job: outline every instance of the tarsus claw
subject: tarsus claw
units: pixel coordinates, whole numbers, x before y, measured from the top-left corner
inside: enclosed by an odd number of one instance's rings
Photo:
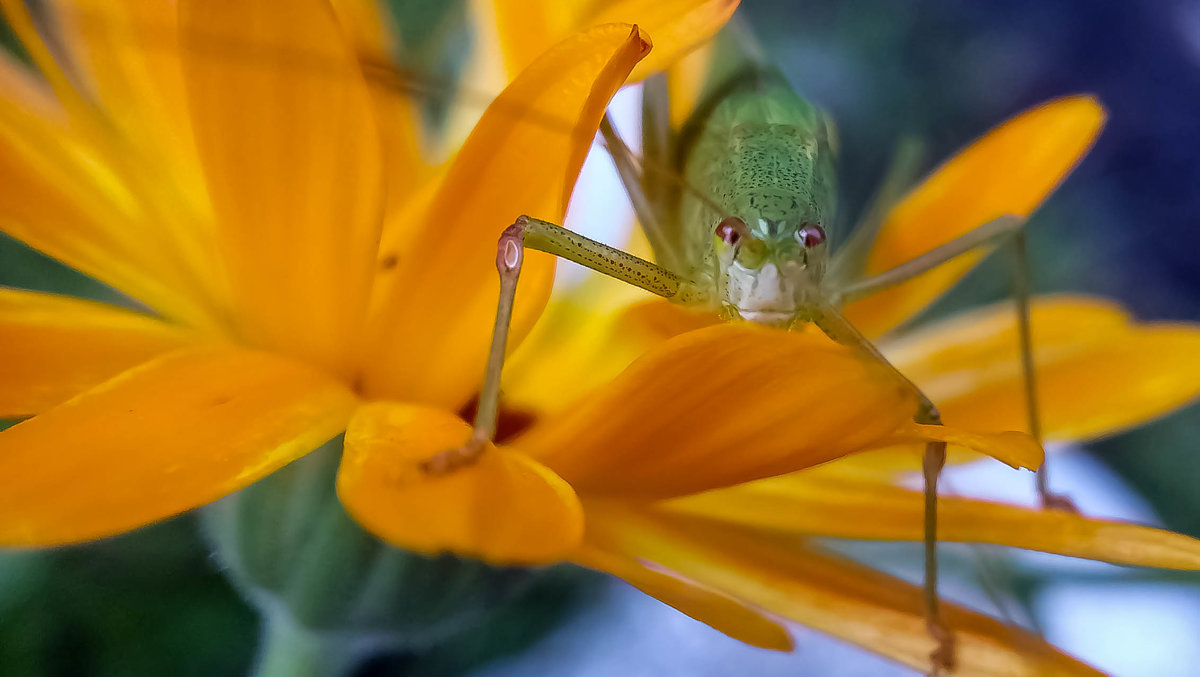
[[[928,632],[938,644],[937,648],[930,654],[931,668],[928,677],[939,677],[944,670],[952,673],[955,668],[955,642],[953,633],[936,621],[930,621],[927,625]]]
[[[437,476],[449,474],[459,469],[474,464],[486,449],[486,441],[473,438],[463,445],[463,446],[440,453],[423,462],[421,466],[422,471],[430,475]]]

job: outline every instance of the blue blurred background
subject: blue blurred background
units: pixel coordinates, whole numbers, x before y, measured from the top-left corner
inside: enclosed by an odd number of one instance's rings
[[[1094,92],[1110,110],[1109,124],[1094,152],[1031,223],[1036,291],[1079,290],[1118,298],[1142,318],[1200,320],[1200,161],[1200,3],[1181,0],[1135,3],[1056,0],[965,3],[949,0],[745,1],[741,14],[795,86],[833,114],[841,129],[844,204],[862,204],[878,182],[896,140],[908,134],[925,140],[933,163],[1017,111],[1064,93]],[[245,673],[255,648],[256,618],[217,571],[189,516],[94,545],[33,553],[0,553],[0,675],[217,675]],[[371,675],[647,675],[804,674],[869,675],[912,674],[840,643],[797,629],[798,653],[791,657],[747,648],[618,583],[569,568],[545,576],[516,603],[451,643],[378,659],[362,671]],[[1040,627],[1053,642],[1119,676],[1184,677],[1200,673],[1200,577],[1083,564],[1025,553],[946,547],[951,596],[997,611],[980,587],[980,556],[992,572],[983,583],[1003,594],[1009,616]],[[1056,488],[1070,493],[1087,513],[1155,523],[1200,537],[1200,411],[1193,407],[1150,426],[1064,453],[1055,473]],[[458,26],[461,8],[434,0],[393,0],[413,58],[425,58],[438,70],[454,63],[446,48],[468,44]],[[105,291],[15,243],[0,238],[0,284],[95,296]],[[593,208],[615,184],[604,158],[592,158],[573,210],[573,224],[586,231],[622,218]],[[996,261],[985,264],[932,311],[936,314],[1007,294],[1008,272]],[[948,480],[954,491],[1028,501],[1032,487],[985,468],[968,468]],[[920,550],[910,546],[842,544],[843,551],[917,579]],[[619,105],[635,109],[637,92],[625,92]]]

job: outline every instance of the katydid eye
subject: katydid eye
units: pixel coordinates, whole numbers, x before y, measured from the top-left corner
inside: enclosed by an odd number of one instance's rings
[[[802,226],[796,233],[796,239],[806,248],[813,248],[825,242],[826,238],[826,234],[824,230],[820,225],[809,223]]]
[[[737,245],[743,237],[749,231],[744,221],[737,217],[727,217],[720,222],[716,228],[715,235],[728,245],[731,246]]]

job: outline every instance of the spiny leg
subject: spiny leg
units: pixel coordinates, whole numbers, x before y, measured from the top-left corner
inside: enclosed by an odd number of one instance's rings
[[[1019,338],[1024,391],[1026,400],[1027,422],[1031,434],[1040,445],[1043,441],[1037,393],[1036,373],[1032,341],[1030,290],[1030,282],[1032,271],[1029,261],[1026,233],[1022,227],[1015,233],[1010,243],[1014,261],[1014,296],[1017,308]],[[1044,461],[1036,473],[1036,487],[1043,508],[1064,510],[1074,512],[1079,511],[1068,496],[1051,492],[1048,485],[1048,463]]]
[[[1024,219],[1009,214],[993,220],[945,244],[894,268],[846,287],[836,296],[839,302],[844,303],[868,296],[906,281],[971,250],[994,245],[1009,241],[1014,260],[1013,292],[1017,311],[1019,347],[1028,426],[1031,434],[1040,445],[1042,439],[1031,331],[1030,281],[1031,269],[1028,259]],[[1069,498],[1052,493],[1047,487],[1048,463],[1044,462],[1037,472],[1037,490],[1043,507],[1078,512]]]
[[[500,382],[516,290],[526,248],[542,251],[569,260],[666,298],[695,299],[699,293],[696,285],[664,268],[617,249],[592,240],[555,224],[522,215],[501,234],[498,242],[496,263],[500,278],[500,293],[483,385],[481,390],[471,438],[461,447],[440,453],[424,463],[421,468],[430,475],[443,475],[475,462],[495,435],[498,416]]]
[[[936,677],[942,670],[953,671],[955,664],[954,640],[951,631],[942,624],[938,591],[937,530],[937,486],[941,472],[946,462],[946,444],[942,442],[927,442],[922,467],[924,486],[924,606],[928,631],[938,645],[930,656],[932,669],[929,675]],[[942,425],[940,414],[930,399],[909,379],[889,362],[872,342],[865,337],[833,306],[826,305],[818,308],[812,319],[821,330],[838,343],[858,349],[887,367],[903,383],[918,396],[919,407],[913,418],[916,423],[928,425]]]

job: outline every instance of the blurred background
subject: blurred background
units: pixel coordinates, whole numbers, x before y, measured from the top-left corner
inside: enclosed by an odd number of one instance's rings
[[[1200,3],[1178,0],[1149,3],[1098,3],[1090,0],[918,1],[744,0],[740,14],[798,90],[831,112],[840,127],[842,205],[862,205],[878,183],[895,143],[906,134],[928,143],[930,165],[1014,113],[1052,97],[1075,92],[1095,92],[1110,111],[1109,123],[1095,150],[1030,224],[1035,291],[1078,290],[1119,299],[1142,319],[1200,320],[1200,122]],[[257,617],[220,575],[190,516],[93,545],[39,552],[0,553],[0,675],[244,675],[253,660]],[[751,649],[724,637],[625,586],[565,567],[540,578],[518,600],[452,642],[383,658],[363,668],[363,675],[725,675],[900,675],[913,674],[817,634],[797,629],[798,651],[790,656]],[[946,547],[950,596],[1041,629],[1051,642],[1115,675],[1195,676],[1200,667],[1200,576],[1092,565],[1028,553]],[[1200,408],[1192,407],[1146,427],[1082,448],[1059,450],[1053,485],[1072,496],[1086,513],[1148,522],[1200,537]],[[432,73],[453,75],[470,40],[459,1],[390,0],[412,62],[427,63]],[[106,299],[105,289],[0,235],[0,284]],[[617,185],[606,157],[594,152],[572,206],[571,226],[610,240],[627,213],[609,208]],[[932,315],[1006,296],[1010,279],[1002,258],[993,257],[931,311]],[[956,492],[1022,501],[1032,500],[1032,483],[972,466],[954,473],[947,484]],[[837,547],[876,566],[918,579],[920,546],[847,543]],[[636,110],[638,92],[626,90],[615,105],[627,119]],[[449,113],[433,101],[428,114],[434,119]],[[999,610],[989,590],[1005,600]]]

